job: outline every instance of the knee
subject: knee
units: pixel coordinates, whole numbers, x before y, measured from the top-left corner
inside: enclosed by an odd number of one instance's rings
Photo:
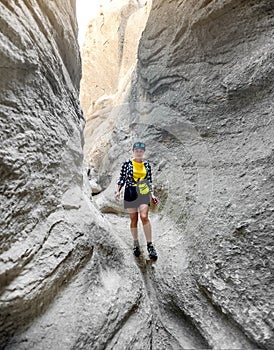
[[[131,218],[131,227],[137,227],[138,221],[138,216]]]
[[[131,227],[137,227],[138,223],[138,220],[131,220]]]
[[[148,215],[140,215],[141,220],[143,224],[147,224],[149,221]]]

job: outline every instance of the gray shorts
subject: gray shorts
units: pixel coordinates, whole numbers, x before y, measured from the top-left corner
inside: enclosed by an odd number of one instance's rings
[[[136,186],[129,186],[131,187],[126,187],[124,193],[124,208],[137,208],[142,204],[148,204],[150,207],[150,194],[140,194],[137,190]]]

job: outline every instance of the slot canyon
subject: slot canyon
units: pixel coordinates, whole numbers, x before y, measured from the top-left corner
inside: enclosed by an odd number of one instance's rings
[[[75,0],[0,0],[1,41],[0,45],[1,127],[0,170],[1,174],[0,297],[0,350],[68,350],[90,349],[144,350],[186,349],[242,350],[274,350],[274,195],[274,1],[268,0],[108,0],[89,23],[82,48],[78,44],[78,25]],[[152,167],[152,180],[159,205],[150,204],[149,214],[158,260],[153,265],[145,259],[137,261],[133,254],[129,215],[115,196],[122,162],[132,157],[132,144],[142,140],[146,145],[145,155]],[[146,244],[140,219],[138,225],[141,248],[146,256]]]

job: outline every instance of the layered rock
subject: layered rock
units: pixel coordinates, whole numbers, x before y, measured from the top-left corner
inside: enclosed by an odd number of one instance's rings
[[[273,52],[274,8],[272,1],[196,1],[180,2],[155,0],[139,45],[137,70],[132,77],[131,93],[109,113],[113,126],[112,140],[106,152],[99,182],[106,190],[95,198],[102,211],[109,212],[118,210],[117,205],[110,199],[122,160],[130,156],[131,144],[137,139],[143,139],[147,144],[146,156],[152,163],[156,189],[161,205],[154,219],[154,234],[160,257],[164,262],[153,277],[158,303],[162,312],[162,328],[172,309],[179,325],[179,320],[197,330],[207,347],[218,349],[231,349],[274,348],[272,283],[273,253],[273,137]],[[166,347],[184,348],[184,337],[175,327],[172,331],[167,327],[160,338],[166,340]],[[176,340],[176,346],[166,333],[170,333]],[[154,337],[153,345],[157,348],[157,341]]]
[[[137,50],[141,34],[145,26],[149,12],[151,1],[123,0],[110,1],[108,5],[102,6],[102,10],[98,18],[93,19],[90,23],[87,32],[82,52],[83,62],[83,77],[81,83],[81,89],[80,100],[87,123],[85,131],[85,145],[84,150],[85,158],[88,163],[91,170],[93,182],[92,189],[94,193],[102,191],[102,186],[97,183],[102,181],[100,174],[107,171],[107,165],[101,172],[101,160],[107,152],[111,143],[113,127],[116,119],[116,113],[111,112],[116,105],[123,104],[130,88],[132,75],[136,66],[137,58]]]
[[[77,41],[77,30],[74,1],[62,0],[57,2],[37,0],[12,2],[2,0],[0,4],[1,22],[1,79],[0,83],[1,143],[0,157],[1,185],[1,227],[0,284],[1,288],[0,307],[0,347],[4,345],[13,334],[29,323],[44,310],[48,308],[49,304],[71,279],[92,257],[93,247],[89,234],[96,229],[94,218],[90,213],[89,201],[83,191],[83,157],[82,153],[84,120],[78,100],[81,71],[81,63]]]
[[[179,226],[180,237],[190,248],[190,270],[201,294],[213,305],[218,315],[235,326],[259,347],[270,349],[274,348],[273,319],[274,306],[272,297],[273,239],[273,163],[273,93],[274,71],[273,58],[274,6],[272,1],[196,1],[180,2],[176,7],[175,2],[154,1],[154,5],[139,48],[138,79],[134,94],[143,98],[144,93],[151,106],[151,117],[153,121],[153,110],[158,110],[157,117],[162,120],[162,131],[157,141],[156,134],[148,134],[147,138],[155,151],[154,162],[158,165],[163,157],[171,160],[164,170],[166,174],[173,173],[175,191],[169,191],[174,203],[167,212]],[[202,317],[197,321],[210,345],[217,348],[224,348],[213,329],[209,330],[207,320]],[[180,292],[173,290],[179,304],[185,299],[184,310],[188,315],[192,315],[192,308],[185,307],[189,292],[182,283]],[[193,132],[187,132],[187,125],[197,132],[198,137],[193,141]],[[165,114],[168,106],[175,116]],[[181,251],[175,249],[175,256],[180,259]],[[181,139],[176,132],[181,127]],[[168,142],[168,153],[163,145]],[[166,130],[172,133],[171,137],[166,134]]]
[[[83,118],[78,103],[80,63],[76,39],[74,2],[19,1],[14,4],[1,0],[1,15],[3,38],[1,46],[1,136],[3,143],[1,154],[1,221],[3,235],[1,239],[1,347],[8,349],[180,349],[273,349],[272,255],[273,187],[273,64],[271,58],[273,50],[273,4],[269,1],[154,1],[138,50],[138,64],[135,70],[134,59],[126,69],[129,79],[120,84],[121,60],[115,60],[113,77],[95,80],[99,86],[113,86],[103,98],[95,89],[85,109],[94,143],[98,134],[107,133],[106,147],[94,147],[91,140],[86,150],[90,160],[95,159],[99,148],[102,163],[94,162],[99,194],[89,201],[86,180],[82,173]],[[154,242],[160,258],[154,269],[143,258],[136,262],[132,256],[128,217],[120,204],[114,201],[114,191],[122,160],[131,155],[131,145],[137,138],[147,142],[146,158],[151,161],[156,194],[161,198],[159,207],[150,212]],[[145,242],[139,221],[140,243],[145,250]],[[140,13],[130,10],[127,19]],[[97,129],[95,115],[100,119]]]

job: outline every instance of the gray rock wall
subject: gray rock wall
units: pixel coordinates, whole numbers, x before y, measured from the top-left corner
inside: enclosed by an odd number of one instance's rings
[[[88,203],[83,192],[82,152],[84,119],[80,107],[78,99],[81,74],[81,63],[77,40],[77,31],[75,9],[75,1],[64,0],[52,1],[37,0],[29,1],[4,1],[0,2],[1,25],[0,68],[0,102],[1,130],[0,168],[1,178],[0,223],[1,227],[0,264],[0,348],[13,333],[30,322],[45,309],[63,287],[90,258],[93,250],[88,233],[95,229],[94,220],[89,213]]]
[[[123,0],[116,0],[106,3],[102,8],[99,16],[90,21],[87,31],[84,45],[82,51],[82,61],[83,77],[81,81],[80,100],[86,120],[86,127],[84,133],[85,139],[84,156],[90,168],[94,184],[92,184],[92,192],[97,193],[101,191],[101,187],[96,184],[98,177],[100,177],[100,170],[102,159],[108,151],[112,138],[113,125],[117,122],[117,117],[115,112],[113,115],[113,122],[109,112],[118,105],[123,103],[131,85],[131,78],[137,62],[137,54],[140,37],[145,26],[151,5],[151,1]]]
[[[139,45],[137,69],[132,76],[131,89],[126,99],[109,112],[109,118],[117,120],[113,125],[112,139],[101,169],[101,187],[106,190],[96,196],[95,201],[104,213],[117,212],[119,208],[111,197],[117,175],[116,170],[120,167],[122,160],[131,156],[131,145],[136,140],[144,140],[147,145],[146,158],[151,161],[156,193],[160,198],[160,207],[151,212],[154,240],[159,252],[158,270],[150,278],[149,290],[153,289],[151,296],[154,306],[156,295],[158,308],[154,314],[160,329],[153,337],[153,348],[160,348],[163,343],[168,348],[258,349],[274,349],[273,320],[273,203],[273,93],[274,7],[272,1],[155,1],[153,4],[148,21]],[[167,319],[173,324],[169,329]]]
[[[133,95],[143,99],[150,104],[150,117],[161,119],[164,123],[161,131],[147,133],[148,143],[154,147],[154,162],[159,164],[162,158],[168,159],[165,173],[175,172],[173,190],[168,194],[175,199],[169,214],[177,222],[183,240],[191,246],[190,269],[201,293],[206,297],[218,312],[234,323],[245,334],[261,348],[274,349],[273,320],[273,203],[274,136],[273,99],[274,67],[273,61],[274,45],[274,5],[272,1],[155,1],[153,7],[139,47],[139,57],[137,73],[138,81]],[[195,142],[190,146],[194,132],[188,132],[187,127],[198,133]],[[181,294],[186,296],[187,292],[182,284]],[[181,140],[175,130],[181,127]],[[167,135],[166,130],[172,131],[172,139]],[[205,187],[210,187],[205,196]],[[175,253],[179,260],[180,251]],[[200,147],[201,153],[194,152]],[[182,203],[181,208],[174,204]],[[168,144],[168,150],[162,146]],[[175,294],[180,295],[178,289]]]
[[[80,76],[80,59],[76,42],[76,30],[72,7],[68,10],[64,8],[67,2],[60,2],[60,6],[50,5],[43,1],[30,3],[21,1],[17,4],[10,2],[1,2],[2,39],[1,46],[1,118],[2,124],[1,135],[3,142],[3,146],[1,150],[1,171],[3,183],[3,191],[5,202],[1,201],[7,216],[2,222],[5,234],[1,251],[7,251],[15,240],[25,237],[26,231],[30,232],[40,219],[48,216],[58,205],[65,189],[71,186],[68,181],[64,182],[62,174],[67,172],[75,173],[75,169],[70,169],[72,160],[78,161],[73,167],[81,166],[81,149],[69,147],[69,152],[64,151],[70,140],[69,136],[74,134],[78,144],[82,144],[79,127],[83,122],[77,98]],[[81,174],[74,181],[75,186],[81,184]],[[33,205],[38,208],[32,212]],[[66,52],[70,48],[71,52]]]
[[[139,45],[138,65],[116,105],[103,113],[112,123],[107,147],[102,152],[102,162],[98,171],[101,191],[90,200],[82,163],[83,130],[84,122],[78,103],[80,61],[76,37],[74,1],[45,1],[39,0],[11,2],[2,0],[0,4],[2,40],[1,45],[1,170],[0,347],[7,349],[211,349],[273,349],[273,149],[273,5],[271,1],[153,1],[153,6]],[[145,261],[145,243],[140,220],[138,226],[144,257],[138,262],[132,257],[128,216],[114,199],[115,185],[122,161],[131,155],[132,141],[142,138],[147,144],[146,158],[151,161],[156,194],[160,197],[159,207],[150,210],[153,238],[159,257],[155,268]]]

